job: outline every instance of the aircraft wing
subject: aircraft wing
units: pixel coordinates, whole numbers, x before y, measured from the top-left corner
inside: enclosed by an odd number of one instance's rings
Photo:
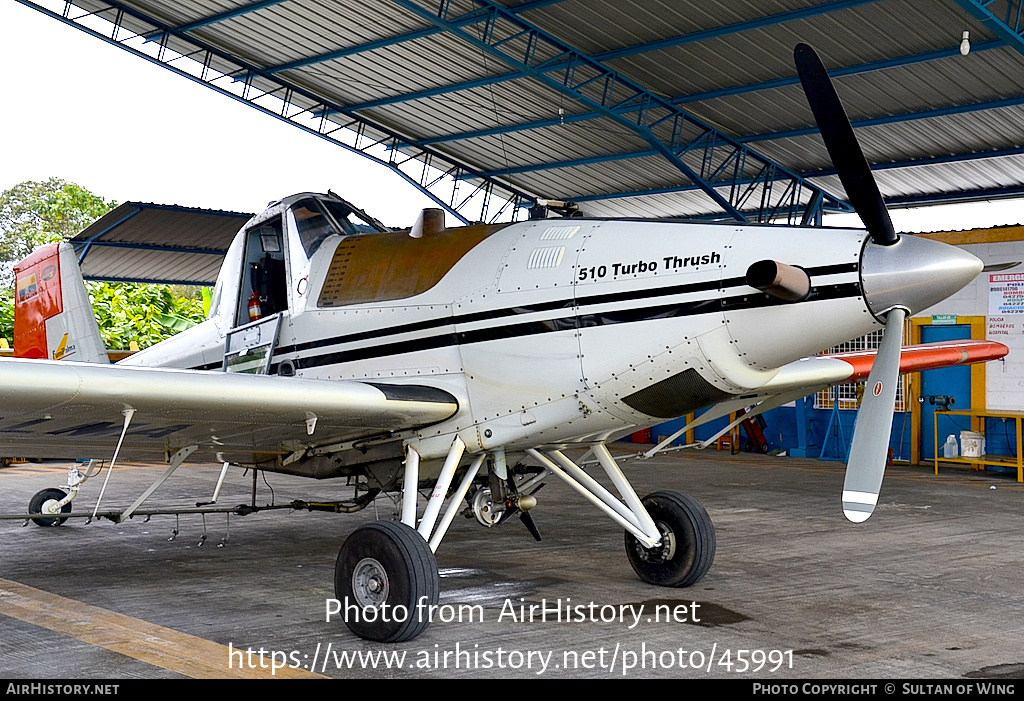
[[[119,456],[129,459],[159,459],[185,446],[196,444],[207,457],[248,463],[266,460],[307,446],[331,444],[424,426],[447,419],[459,406],[454,396],[434,387],[183,370],[5,358],[0,361],[0,455],[13,456],[110,459],[123,427],[126,410],[134,410]]]
[[[760,389],[770,394],[806,387],[810,389],[845,382],[854,382],[867,378],[874,362],[876,350],[817,355],[785,365],[776,377]],[[903,374],[956,365],[973,364],[997,359],[1006,355],[1009,349],[1004,345],[993,341],[963,340],[904,346],[901,350],[899,373]]]
[[[686,431],[742,409],[747,410],[746,414],[703,443],[708,444],[744,419],[793,401],[831,385],[862,380],[869,376],[877,352],[872,350],[811,356],[785,365],[772,380],[748,394],[730,398],[710,408],[644,454],[647,458],[661,451]],[[972,364],[1001,358],[1007,354],[1009,348],[997,342],[976,340],[940,342],[902,347],[899,372],[903,374],[956,365]]]

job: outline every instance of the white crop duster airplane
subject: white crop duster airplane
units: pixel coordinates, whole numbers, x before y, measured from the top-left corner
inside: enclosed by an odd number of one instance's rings
[[[715,552],[715,532],[706,511],[689,496],[667,490],[639,499],[605,445],[642,428],[706,408],[696,424],[748,407],[756,414],[835,383],[868,377],[842,493],[843,512],[854,522],[868,518],[879,495],[899,373],[1002,357],[1006,347],[983,341],[901,348],[904,319],[959,291],[982,271],[982,262],[958,248],[896,233],[827,74],[813,51],[803,44],[795,50],[799,73],[832,159],[867,230],[804,228],[627,220],[562,219],[445,229],[427,216],[408,231],[390,231],[334,195],[299,194],[277,202],[245,224],[226,253],[207,322],[109,366],[70,245],[42,248],[16,267],[16,349],[26,358],[0,361],[0,450],[8,455],[159,458],[170,463],[165,474],[128,509],[101,512],[102,488],[94,508],[74,513],[70,504],[94,469],[71,469],[67,485],[36,494],[28,512],[36,523],[52,526],[78,514],[122,521],[136,513],[162,481],[189,457],[307,476],[354,478],[358,485],[353,501],[305,506],[352,512],[383,492],[402,495],[401,521],[364,524],[342,544],[335,573],[336,597],[367,607],[406,607],[405,620],[347,620],[356,635],[379,641],[411,640],[428,626],[414,612],[437,602],[440,584],[434,550],[466,500],[484,526],[518,515],[533,533],[531,490],[551,474],[564,480],[626,529],[627,557],[642,580],[665,586],[691,586],[709,571]],[[812,355],[877,328],[887,328],[881,349],[875,354]],[[595,481],[562,451],[587,447],[620,496]],[[417,486],[434,484],[423,514],[417,512]]]

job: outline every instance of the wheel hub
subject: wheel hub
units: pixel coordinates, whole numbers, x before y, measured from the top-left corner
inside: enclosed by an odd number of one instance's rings
[[[40,513],[50,515],[52,515],[60,513],[60,509],[58,508],[59,500],[51,499],[47,499],[42,505],[40,509]]]
[[[502,512],[496,509],[491,499],[491,492],[489,488],[484,488],[477,491],[473,498],[472,505],[473,513],[477,521],[482,525],[489,528],[497,524],[502,516]]]
[[[660,521],[656,521],[656,525],[661,535],[661,544],[649,549],[639,545],[639,540],[637,550],[642,560],[652,563],[663,562],[670,560],[674,557],[676,550],[676,537],[674,532],[668,524]]]
[[[390,588],[387,572],[378,560],[372,558],[364,558],[357,563],[352,574],[352,591],[357,602],[361,607],[377,608],[386,602],[389,594]]]

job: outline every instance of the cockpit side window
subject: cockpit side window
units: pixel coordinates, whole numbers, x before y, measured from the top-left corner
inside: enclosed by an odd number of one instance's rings
[[[334,234],[351,234],[356,232],[346,218],[337,223],[345,230],[338,232],[331,218],[325,212],[320,202],[314,199],[309,199],[301,201],[292,207],[291,211],[299,241],[307,257],[310,259],[325,239]]]

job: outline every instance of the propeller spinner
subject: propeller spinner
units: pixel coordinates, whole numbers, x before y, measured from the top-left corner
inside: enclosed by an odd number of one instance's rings
[[[871,240],[865,247],[861,263],[861,278],[866,302],[877,320],[885,322],[885,333],[867,381],[865,396],[858,413],[842,495],[844,514],[852,522],[862,522],[870,516],[876,505],[885,467],[895,405],[905,318],[942,300],[965,286],[982,271],[982,262],[969,253],[941,243],[896,234],[882,197],[834,87],[819,57],[809,45],[798,44],[794,56],[800,80],[827,149],[851,204],[865,225]]]

